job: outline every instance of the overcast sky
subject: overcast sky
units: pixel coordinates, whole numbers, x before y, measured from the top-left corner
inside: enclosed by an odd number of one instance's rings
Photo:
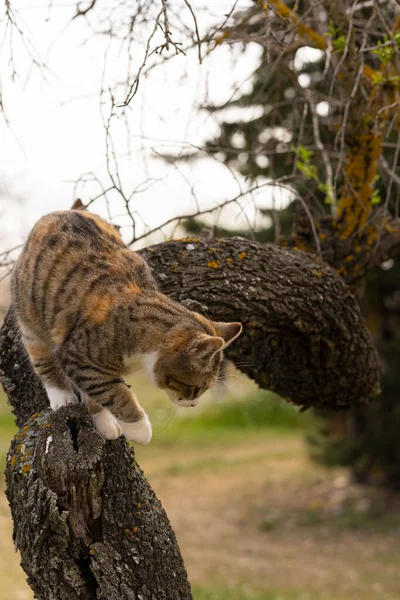
[[[11,129],[6,127],[4,120],[0,120],[0,176],[5,189],[0,196],[0,228],[3,246],[29,230],[38,217],[53,210],[69,208],[77,194],[85,201],[98,190],[92,185],[74,191],[74,183],[82,174],[92,172],[106,183],[105,156],[105,136],[100,113],[99,92],[104,66],[105,39],[99,37],[93,39],[84,20],[76,20],[66,29],[76,4],[54,0],[52,9],[36,7],[32,0],[14,0],[13,5],[18,12],[24,31],[29,31],[33,45],[48,67],[45,80],[37,70],[31,68],[31,60],[15,36],[13,47],[17,78],[11,82],[9,56],[2,48],[0,63],[4,104]],[[147,78],[141,80],[138,92],[130,106],[129,135],[124,121],[115,124],[114,135],[122,175],[126,188],[130,190],[150,179],[150,183],[134,199],[134,208],[149,225],[154,226],[177,213],[190,213],[196,208],[193,196],[198,198],[203,209],[239,194],[238,184],[226,168],[212,160],[205,160],[190,167],[183,165],[177,170],[157,158],[153,151],[177,150],[182,148],[182,142],[200,144],[218,129],[215,118],[195,109],[207,97],[218,104],[227,100],[238,82],[244,82],[257,64],[259,49],[254,45],[244,53],[220,47],[200,66],[195,51],[178,56],[153,70]],[[231,1],[220,0],[210,3],[197,1],[199,24],[204,30],[213,22],[221,20],[231,5]],[[115,52],[109,56],[106,74],[109,82],[123,77],[125,64],[122,56]],[[253,205],[248,199],[244,205],[248,218],[254,219]],[[270,195],[266,191],[256,200],[262,207],[268,204]],[[138,44],[135,55],[138,66],[142,58],[143,45]],[[115,202],[112,212],[114,217],[123,212],[123,206]],[[231,211],[224,218],[232,221],[238,214]],[[242,84],[242,92],[250,87],[248,82]],[[238,4],[243,8],[250,3],[244,0]],[[10,200],[10,192],[20,200]],[[212,10],[208,12],[201,9],[208,5]]]

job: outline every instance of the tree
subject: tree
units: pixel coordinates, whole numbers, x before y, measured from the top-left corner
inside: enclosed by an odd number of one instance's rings
[[[275,115],[264,140],[273,140],[270,158],[282,152],[292,161],[292,171],[277,178],[270,172],[274,184],[288,190],[300,203],[285,249],[240,239],[222,241],[197,238],[165,243],[143,251],[158,280],[161,290],[212,318],[244,321],[244,333],[228,353],[228,358],[250,357],[252,362],[241,368],[260,384],[302,407],[342,408],[361,403],[378,392],[380,369],[376,353],[351,290],[358,293],[369,268],[394,254],[399,245],[399,223],[392,191],[398,186],[397,162],[389,163],[385,149],[394,142],[393,158],[397,158],[397,142],[390,141],[398,123],[398,20],[394,3],[306,2],[287,5],[279,0],[256,1],[249,11],[236,15],[233,9],[205,40],[213,49],[222,43],[252,40],[265,47],[265,55],[273,60],[262,83],[263,89],[280,76],[288,77],[300,99],[285,98],[286,107],[298,103],[300,110],[292,111],[292,130],[276,118],[277,100],[272,98],[267,114]],[[39,598],[99,598],[191,598],[180,554],[166,517],[136,466],[123,441],[100,443],[80,408],[64,409],[55,415],[44,409],[45,399],[40,383],[31,373],[10,313],[1,335],[0,365],[3,381],[21,428],[12,444],[7,467],[8,493],[14,517],[15,537],[29,581]],[[118,4],[117,18],[104,33],[128,46],[128,57],[137,23],[150,28],[143,63],[132,79],[130,71],[123,85],[125,108],[133,100],[156,32],[160,27],[164,42],[152,49],[160,53],[180,47],[171,36],[168,4],[163,0],[161,4],[139,3],[135,15],[125,15]],[[327,99],[318,89],[320,81],[307,89],[299,86],[293,60],[296,51],[309,45],[324,53],[324,71],[333,83]],[[126,194],[119,180],[116,156],[113,149],[110,124],[119,111],[113,88],[100,92],[110,100],[110,113],[104,121],[107,143],[107,163],[110,185],[103,186],[105,196],[113,189],[123,200],[133,228],[132,244],[137,238],[130,194]],[[321,136],[322,124],[317,108],[322,99],[332,106],[336,123],[326,120],[326,138]],[[88,18],[96,9],[96,1],[83,7],[79,4],[75,18]],[[224,203],[233,203],[246,194],[272,183],[250,186]],[[379,169],[384,176],[379,183],[387,197],[379,202],[376,178]],[[299,131],[289,148],[287,131]],[[92,207],[99,199],[95,195],[84,203]],[[12,24],[13,14],[7,2],[7,17]],[[200,41],[194,14],[195,41]],[[161,555],[166,563],[159,569]]]
[[[20,340],[11,309],[0,334],[0,374],[20,428],[11,445],[7,461],[7,493],[14,520],[14,542],[20,552],[29,583],[39,599],[113,599],[130,598],[191,600],[190,588],[177,543],[161,505],[146,481],[125,441],[106,442],[95,432],[83,407],[66,407],[55,413],[50,410],[42,384],[33,372]],[[245,332],[228,351],[228,358],[249,357],[242,369],[263,387],[273,388],[303,408],[312,405],[338,408],[365,401],[379,386],[380,367],[371,338],[365,327],[358,305],[342,280],[328,267],[323,267],[306,254],[236,238],[228,240],[192,238],[167,242],[142,251],[164,293],[215,319],[242,320]]]
[[[207,151],[222,156],[224,161],[254,183],[261,177],[294,190],[294,199],[284,211],[277,211],[268,234],[282,244],[315,253],[340,274],[358,296],[368,320],[379,321],[373,333],[384,365],[383,390],[380,398],[347,414],[328,416],[335,424],[333,436],[330,424],[325,423],[320,434],[313,439],[313,452],[326,462],[350,465],[358,481],[383,483],[398,488],[398,388],[400,384],[396,365],[399,349],[399,324],[394,315],[398,309],[394,295],[400,287],[398,258],[400,246],[399,199],[400,194],[399,157],[400,20],[398,6],[393,2],[330,2],[255,2],[250,9],[239,14],[220,39],[221,43],[259,44],[262,48],[261,60],[252,78],[250,92],[239,94],[223,105],[205,107],[209,112],[222,116],[219,135],[207,143]],[[233,107],[239,116],[233,121],[226,118]],[[259,239],[269,237],[266,231],[256,233]],[[251,107],[256,118],[245,118]],[[239,108],[248,109],[241,121]]]

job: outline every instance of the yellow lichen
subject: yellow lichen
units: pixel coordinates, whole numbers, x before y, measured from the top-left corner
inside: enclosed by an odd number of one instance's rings
[[[31,465],[29,464],[25,464],[27,465],[23,465],[21,469],[22,473],[26,474],[30,472],[31,468]]]
[[[327,47],[327,41],[318,33],[315,30],[303,23],[299,16],[293,11],[283,2],[280,0],[269,0],[268,2],[261,0],[257,0],[257,3],[264,12],[268,12],[271,4],[276,12],[281,18],[290,22],[302,37],[307,38],[312,46],[325,51]]]
[[[11,466],[13,466],[17,463],[17,459],[16,456],[12,456],[11,460],[10,461]]]
[[[208,262],[208,267],[216,269],[218,268],[220,264],[220,260],[215,260],[217,261],[212,261]]]
[[[246,251],[245,253],[244,251],[240,253],[239,256],[240,260],[243,260],[246,256]]]
[[[353,261],[354,260],[354,256],[353,255],[349,255],[345,258],[345,262],[348,263]]]
[[[313,268],[312,273],[315,275],[319,277],[322,277],[322,272],[320,270],[314,269]]]
[[[185,238],[181,238],[177,240],[174,241],[177,241],[181,242],[192,243],[199,242],[199,238],[197,237],[189,237]]]
[[[227,259],[226,257],[226,261],[229,266],[232,262],[232,258],[228,257]]]
[[[171,266],[173,268],[171,269],[176,269],[178,265],[178,262],[176,261],[174,261]]]

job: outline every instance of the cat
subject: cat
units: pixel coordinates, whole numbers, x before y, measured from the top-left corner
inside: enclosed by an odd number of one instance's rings
[[[77,389],[81,399],[85,402],[95,427],[104,438],[111,440],[123,435],[129,440],[142,444],[150,443],[152,431],[148,417],[122,376],[130,372],[134,359],[142,357],[154,384],[167,392],[171,401],[180,406],[196,406],[200,397],[217,379],[223,357],[223,349],[242,333],[241,323],[214,322],[159,293],[149,267],[143,258],[125,245],[117,229],[98,216],[82,210],[55,211],[41,218],[34,227],[14,268],[12,279],[12,301],[23,341],[34,368],[44,384],[52,409],[78,402]]]

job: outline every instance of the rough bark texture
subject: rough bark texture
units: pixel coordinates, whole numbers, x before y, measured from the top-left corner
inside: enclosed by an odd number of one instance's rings
[[[39,600],[190,600],[192,596],[177,542],[164,511],[134,460],[134,454],[123,439],[106,443],[95,431],[83,406],[67,407],[54,414],[50,409],[42,385],[32,370],[10,310],[0,334],[0,375],[21,429],[12,442],[7,462],[8,496],[14,521],[14,536],[29,583]],[[342,280],[330,269],[304,253],[256,244],[237,237],[229,240],[208,240],[190,239],[164,243],[141,252],[148,261],[163,292],[216,320],[238,320],[244,323],[244,334],[230,347],[227,355],[264,388],[272,389],[302,406],[344,407],[364,400],[377,390],[380,372],[377,356],[355,300]]]
[[[192,596],[177,542],[165,512],[134,459],[134,452],[123,439],[108,443],[96,433],[84,406],[66,407],[55,413],[48,408],[48,401],[40,382],[33,372],[10,313],[0,333],[0,374],[19,424],[23,425],[11,444],[6,466],[7,492],[14,523],[14,541],[21,554],[21,564],[28,576],[28,582],[39,600],[191,600]]]
[[[172,298],[214,319],[240,321],[244,324],[244,332],[227,351],[227,356],[262,387],[272,390],[302,407],[316,407],[343,408],[361,402],[378,393],[381,370],[372,338],[367,330],[357,302],[342,279],[330,268],[306,253],[252,242],[239,237],[224,240],[193,238],[166,242],[146,249],[141,252],[150,265],[161,290]]]

